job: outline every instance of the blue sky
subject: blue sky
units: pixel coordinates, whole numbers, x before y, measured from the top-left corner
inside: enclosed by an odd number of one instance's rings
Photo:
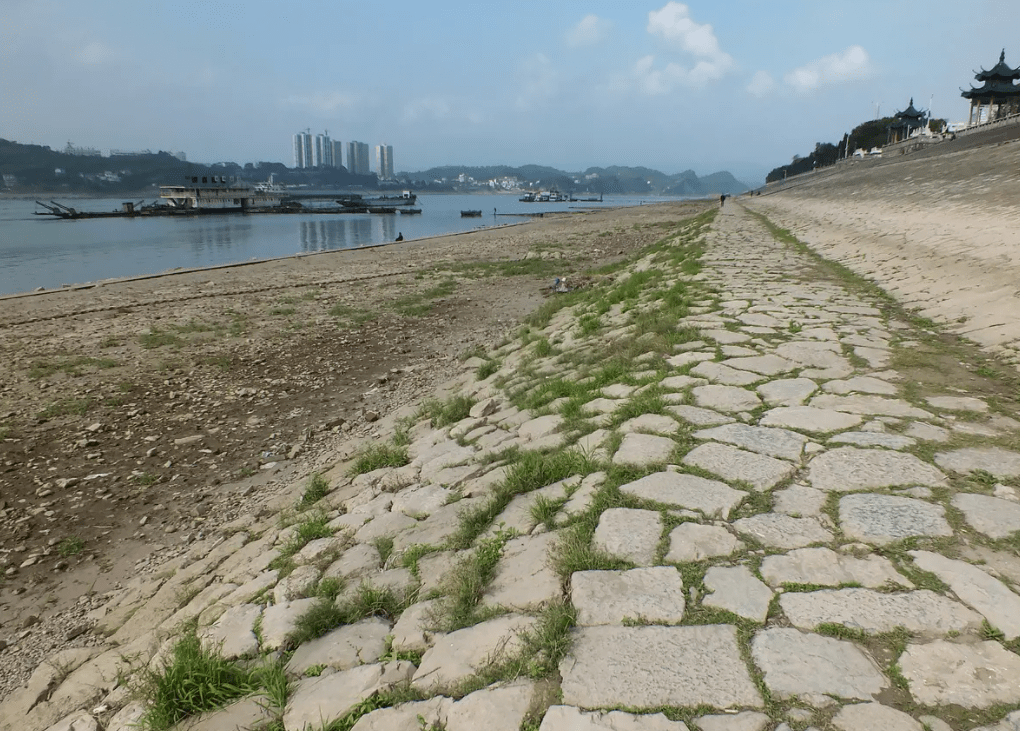
[[[952,122],[966,119],[967,104],[959,95],[979,66],[994,66],[1003,47],[1010,65],[1020,66],[1020,3],[1015,0],[891,3],[886,0],[730,0],[726,2],[643,2],[559,0],[371,2],[131,0],[2,0],[0,31],[0,137],[62,148],[67,142],[103,148],[184,150],[190,159],[203,162],[272,160],[291,164],[290,135],[307,127],[340,140],[393,144],[396,170],[419,170],[438,164],[546,164],[575,172],[591,166],[642,165],[673,173],[690,168],[701,174],[727,169],[749,182],[760,182],[768,170],[812,149],[816,141],[834,141],[862,121],[906,107],[910,99]]]

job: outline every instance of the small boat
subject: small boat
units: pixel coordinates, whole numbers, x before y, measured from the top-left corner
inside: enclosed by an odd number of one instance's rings
[[[369,206],[367,210],[369,213],[378,214],[395,214],[397,209],[391,206]]]
[[[482,210],[461,210],[461,217],[482,217]]]
[[[401,208],[397,210],[400,214],[407,215],[421,214],[423,209],[405,208]]]

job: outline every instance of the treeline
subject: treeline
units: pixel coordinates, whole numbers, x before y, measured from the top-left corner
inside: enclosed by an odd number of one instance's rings
[[[888,127],[897,120],[893,117],[885,117],[860,124],[836,143],[816,143],[814,151],[804,157],[795,155],[791,163],[774,169],[766,176],[766,182],[771,182],[833,164],[838,160],[853,154],[856,149],[869,150],[886,145],[888,134]],[[935,133],[943,131],[948,123],[943,119],[931,119],[928,126]]]

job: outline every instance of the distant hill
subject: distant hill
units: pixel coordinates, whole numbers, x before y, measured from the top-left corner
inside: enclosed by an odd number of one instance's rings
[[[438,181],[457,181],[460,176],[478,181],[515,177],[523,188],[556,188],[563,192],[616,193],[638,193],[680,195],[701,195],[740,194],[751,188],[735,178],[728,172],[717,172],[700,178],[691,170],[672,175],[644,167],[609,166],[605,168],[593,167],[580,172],[569,172],[538,165],[514,167],[502,165],[494,166],[456,166],[448,165],[410,173],[400,173],[399,177],[414,181],[434,183]]]

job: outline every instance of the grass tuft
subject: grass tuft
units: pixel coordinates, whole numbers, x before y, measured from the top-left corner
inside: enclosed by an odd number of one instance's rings
[[[298,509],[304,509],[309,507],[324,497],[329,491],[329,484],[327,480],[318,473],[313,473],[310,477],[307,485],[298,504]]]
[[[348,472],[349,477],[367,473],[385,467],[400,467],[406,465],[410,460],[406,446],[401,446],[383,443],[379,443],[368,446],[357,454]]]

